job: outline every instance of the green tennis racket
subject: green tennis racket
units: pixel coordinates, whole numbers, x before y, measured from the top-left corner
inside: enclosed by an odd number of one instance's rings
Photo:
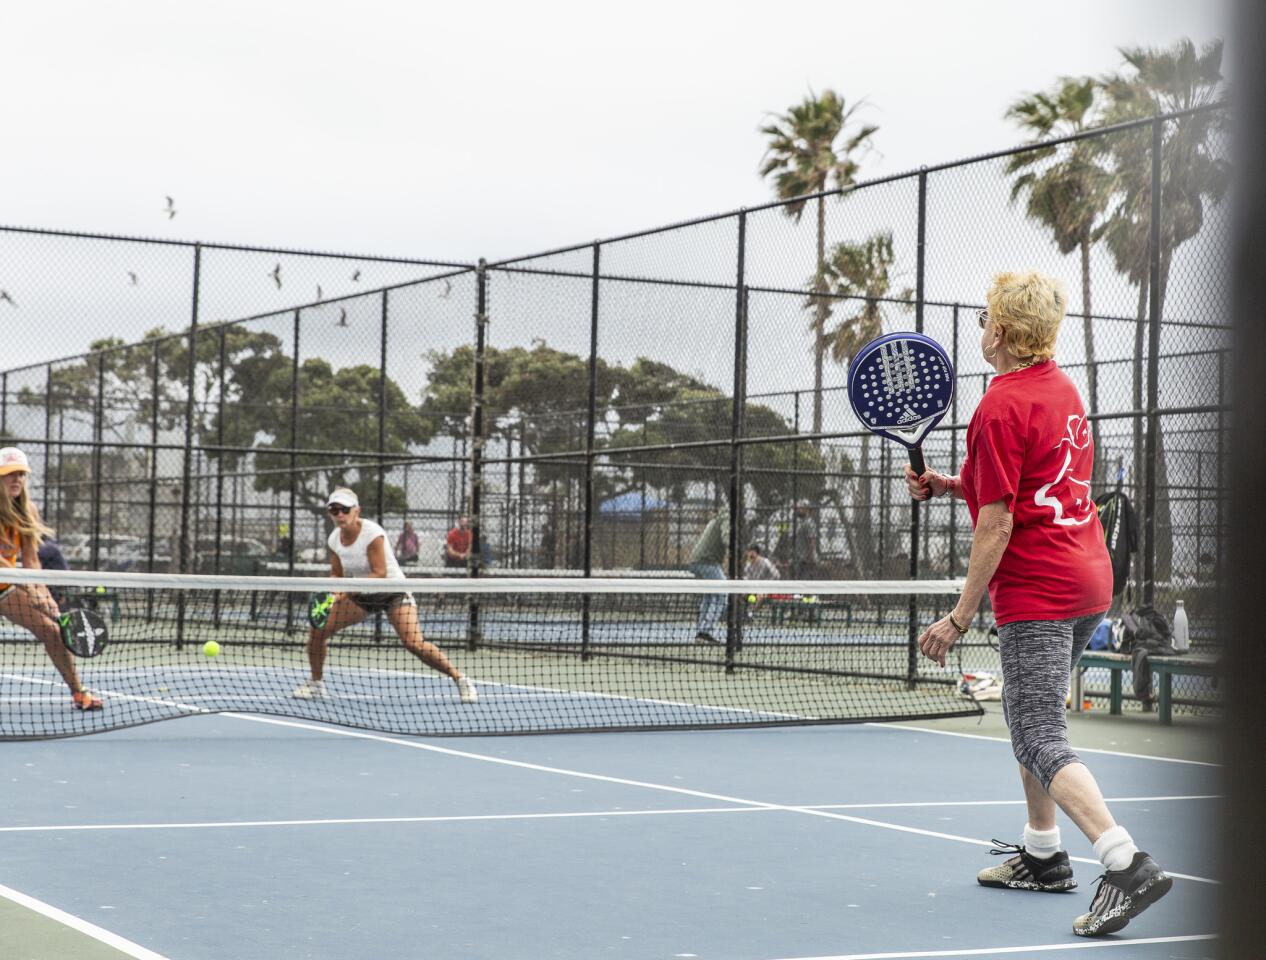
[[[325,593],[323,594],[314,594],[310,599],[308,615],[308,620],[311,626],[316,629],[325,628],[337,596],[333,593]]]

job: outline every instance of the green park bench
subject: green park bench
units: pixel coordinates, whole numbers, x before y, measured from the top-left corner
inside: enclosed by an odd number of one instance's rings
[[[1174,676],[1217,676],[1219,664],[1217,658],[1193,654],[1169,656],[1148,656],[1149,667],[1159,680],[1157,687],[1157,709],[1159,722],[1166,725],[1172,724],[1173,690],[1172,680]],[[1123,674],[1132,667],[1131,655],[1104,651],[1085,651],[1077,664],[1080,671],[1089,668],[1103,668],[1111,671],[1109,692],[1110,714],[1117,715],[1122,714],[1123,694]],[[1076,705],[1080,709],[1081,697],[1076,696]]]

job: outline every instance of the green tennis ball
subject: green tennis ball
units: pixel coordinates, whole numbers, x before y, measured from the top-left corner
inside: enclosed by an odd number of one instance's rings
[[[218,642],[213,640],[210,640],[205,642],[202,649],[204,654],[208,657],[216,657],[220,652],[220,646]]]
[[[103,586],[97,586],[95,590],[96,594],[102,594],[106,593],[106,588]]]
[[[753,604],[757,602],[757,595],[751,594],[747,596],[747,601],[749,604]]]

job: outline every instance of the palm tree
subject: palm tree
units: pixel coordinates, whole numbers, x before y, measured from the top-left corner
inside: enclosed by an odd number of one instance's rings
[[[816,301],[826,304],[827,320],[837,303],[848,310],[822,336],[822,353],[829,352],[833,362],[846,365],[862,346],[881,335],[885,301],[890,297],[893,283],[892,269],[895,262],[892,232],[877,232],[861,243],[838,243],[832,249],[823,269],[819,271],[822,292],[811,296],[805,306]],[[872,482],[870,478],[870,436],[865,432],[861,439],[859,499],[864,512],[869,516],[872,500]],[[873,525],[862,523],[863,543],[850,543],[854,557],[863,562],[863,569],[873,569],[876,561],[874,542],[870,535]],[[899,295],[908,310],[915,292],[906,288]],[[847,525],[845,529],[851,532],[854,525]]]
[[[1012,156],[1006,166],[1007,175],[1018,174],[1012,185],[1011,202],[1027,194],[1026,214],[1049,230],[1061,254],[1080,252],[1083,331],[1089,409],[1092,416],[1098,413],[1098,376],[1092,315],[1090,255],[1097,224],[1105,212],[1111,197],[1113,178],[1102,162],[1106,149],[1100,137],[1074,141],[1054,164],[1046,162],[1061,153],[1061,147],[1042,146]],[[1092,78],[1062,78],[1054,89],[1021,98],[1009,107],[1005,115],[1037,138],[1080,134],[1093,125],[1097,84]],[[1096,472],[1101,478],[1104,461],[1098,420],[1092,420],[1093,443],[1100,455],[1096,460]]]
[[[853,155],[867,145],[878,129],[876,125],[852,123],[860,103],[846,109],[844,98],[828,88],[819,97],[811,93],[801,102],[776,117],[760,130],[768,139],[768,147],[760,168],[761,177],[772,177],[778,199],[790,201],[783,208],[785,214],[798,224],[807,202],[805,195],[816,194],[817,233],[815,272],[811,289],[819,295],[826,289],[825,210],[823,192],[832,184],[841,191],[854,184],[860,167]],[[829,309],[827,297],[813,297],[814,375],[813,433],[820,433],[822,428],[822,397],[824,357],[826,346],[824,331]]]
[[[1186,115],[1164,124],[1161,161],[1162,204],[1157,314],[1162,317],[1174,251],[1202,230],[1206,201],[1220,202],[1229,186],[1229,165],[1215,153],[1214,138],[1223,131],[1224,117],[1215,110]],[[1210,105],[1221,99],[1221,41],[1213,41],[1198,51],[1190,40],[1185,39],[1166,49],[1134,48],[1120,50],[1133,73],[1108,76],[1102,82],[1109,104],[1105,120],[1118,122]],[[1151,128],[1145,126],[1111,137],[1117,204],[1100,230],[1118,271],[1138,286],[1133,381],[1134,409],[1143,408],[1143,364],[1147,318],[1152,189],[1151,174]],[[1144,474],[1142,424],[1136,417],[1134,433],[1136,484]],[[1156,576],[1167,578],[1171,545],[1166,537],[1158,542]],[[1160,480],[1164,479],[1165,461],[1159,435],[1156,467]],[[1169,504],[1163,498],[1158,505],[1158,519],[1165,520]],[[1167,530],[1168,522],[1157,525]]]

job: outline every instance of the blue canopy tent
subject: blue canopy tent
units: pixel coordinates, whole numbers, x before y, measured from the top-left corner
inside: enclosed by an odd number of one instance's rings
[[[630,491],[600,502],[598,509],[599,514],[608,519],[619,521],[624,520],[632,521],[639,519],[644,512],[669,508],[670,503],[637,491]]]

